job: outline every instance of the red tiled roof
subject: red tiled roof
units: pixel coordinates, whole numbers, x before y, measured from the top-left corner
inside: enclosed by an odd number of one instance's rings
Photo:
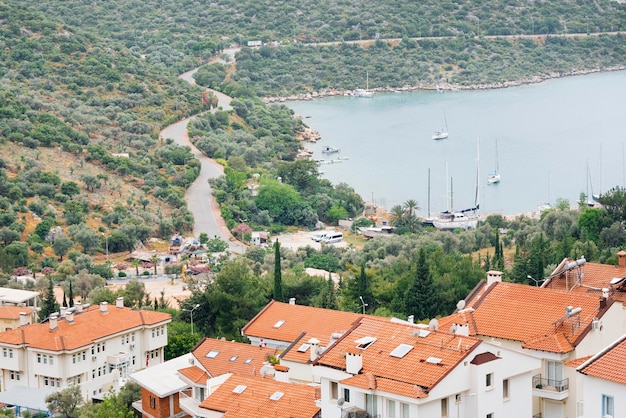
[[[480,340],[472,337],[462,337],[440,332],[431,331],[424,337],[416,336],[415,332],[421,329],[413,325],[393,322],[379,318],[363,317],[343,338],[326,350],[318,360],[318,364],[344,370],[346,366],[345,353],[354,351],[358,340],[365,337],[375,337],[376,341],[365,349],[357,350],[362,356],[362,374],[372,373],[377,382],[382,382],[388,390],[416,397],[422,396],[421,392],[415,393],[413,386],[419,386],[427,391],[438,383],[480,344]],[[409,352],[399,358],[390,354],[403,343]],[[360,387],[371,383],[360,377],[348,378]]]
[[[269,355],[276,355],[276,350],[272,348],[267,348],[231,341],[224,341],[210,338],[206,338],[193,349],[192,353],[202,367],[213,377],[228,373],[235,373],[243,375],[254,375],[259,373],[261,368]],[[211,358],[205,357],[212,351],[218,352],[218,354]]]
[[[557,290],[582,294],[590,294],[600,297],[602,288],[606,288],[610,290],[609,296],[614,299],[622,302],[626,302],[626,282],[621,286],[614,287],[610,285],[611,280],[615,278],[622,278],[626,277],[626,267],[616,266],[590,262],[586,261],[580,268],[580,273],[582,273],[582,278],[578,283],[578,269],[572,270],[555,275],[546,281],[543,287]],[[566,259],[555,271],[562,269],[562,265],[573,260]]]
[[[428,395],[423,388],[415,384],[395,380],[381,377],[377,377],[370,373],[366,374],[359,374],[341,381],[342,384],[367,390],[375,389],[378,391],[392,393],[417,399],[426,398]]]
[[[590,355],[588,356],[581,357],[568,361],[564,362],[564,365],[568,367],[576,368],[583,364],[586,361],[592,357],[594,356]]]
[[[610,347],[599,354],[590,359],[588,363],[578,369],[580,373],[591,376],[626,385],[626,368],[623,367],[626,362],[626,336],[624,336]]]
[[[320,412],[320,408],[316,405],[316,388],[307,385],[279,382],[274,380],[248,376],[232,375],[199,405],[203,408],[224,413],[223,418],[275,417],[273,418],[311,418]],[[277,392],[284,393],[279,399],[275,400],[269,398]],[[239,385],[245,386],[244,390],[239,393],[232,392]]]
[[[15,320],[20,318],[20,313],[23,312],[27,313],[29,316],[35,309],[31,307],[22,307],[7,305],[0,305],[0,319],[4,319]]]
[[[0,333],[0,342],[17,345],[26,344],[30,347],[53,351],[72,350],[91,345],[93,341],[144,325],[166,324],[171,321],[171,315],[160,312],[144,310],[133,310],[129,308],[118,308],[114,306],[108,306],[107,314],[101,314],[99,306],[92,306],[79,313],[75,313],[73,323],[69,323],[63,319],[58,319],[57,328],[51,331],[49,323],[36,323]]]
[[[188,380],[192,382],[197,383],[205,384],[208,379],[209,379],[209,375],[203,370],[196,366],[192,366],[178,370],[178,373],[185,377]]]
[[[331,339],[331,334],[344,332],[350,328],[353,322],[363,316],[356,313],[332,310],[307,306],[272,301],[254,318],[241,330],[243,334],[249,336],[269,339],[291,343],[304,331],[308,338],[316,337],[324,348]],[[279,321],[284,321],[281,326],[275,327]]]
[[[545,288],[511,283],[500,282],[492,284],[469,308],[439,320],[440,327],[447,330],[452,324],[469,324],[469,335],[478,335],[522,342],[524,348],[560,353],[565,353],[571,351],[588,330],[594,317],[601,317],[599,297],[575,293],[566,293]],[[568,317],[565,310],[569,306],[582,309],[580,313]]]

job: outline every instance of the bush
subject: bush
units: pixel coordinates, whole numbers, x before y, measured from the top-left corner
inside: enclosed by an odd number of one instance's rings
[[[151,274],[150,271],[146,270],[144,271],[143,271],[142,275],[147,276],[149,276]]]
[[[123,278],[123,277],[127,277],[127,274],[123,271],[119,271],[118,273],[118,277]]]

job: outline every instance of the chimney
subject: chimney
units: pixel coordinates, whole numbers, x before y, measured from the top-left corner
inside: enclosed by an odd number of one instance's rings
[[[74,311],[72,310],[67,310],[65,314],[65,318],[68,323],[74,323]]]
[[[601,310],[605,308],[606,308],[607,304],[607,299],[605,297],[601,297],[599,300],[599,309]]]
[[[602,291],[602,297],[606,299],[608,299],[609,295],[609,289],[607,288],[603,288]]]
[[[274,376],[274,380],[281,382],[287,383],[291,382],[289,380],[289,368],[283,365],[277,364],[273,366],[275,371]]]
[[[75,302],[76,313],[82,313],[83,309],[82,303],[80,302]]]
[[[119,297],[117,298],[116,299],[116,308],[123,308],[124,306],[124,301],[123,297]]]
[[[409,315],[407,319],[408,322],[412,324],[414,323],[414,315]]]
[[[491,286],[494,283],[503,281],[502,280],[502,276],[503,272],[491,270],[487,272],[487,287]]]
[[[24,326],[29,324],[28,318],[28,314],[25,312],[20,312],[19,315],[20,315],[20,319],[19,326]]]
[[[362,353],[359,349],[354,349],[346,352],[346,372],[354,375],[358,374],[361,370],[363,366],[362,365]]]
[[[58,325],[58,320],[57,313],[56,313],[49,315],[49,327],[50,331],[53,331],[57,329]]]
[[[100,312],[103,314],[107,314],[108,312],[108,302],[104,301],[100,303]]]
[[[67,307],[61,307],[60,310],[60,317],[63,318],[65,317],[65,314],[67,310]]]
[[[620,251],[617,253],[618,257],[618,266],[621,267],[626,267],[626,251]]]
[[[310,349],[310,361],[312,362],[316,360],[318,356],[319,346],[320,342],[317,338],[312,338],[307,341],[307,343],[311,345],[310,346],[309,351]]]
[[[289,304],[291,305],[295,305],[296,303],[296,298],[293,298],[293,297],[289,299]]]

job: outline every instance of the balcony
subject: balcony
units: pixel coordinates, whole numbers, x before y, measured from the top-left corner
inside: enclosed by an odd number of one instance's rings
[[[534,418],[542,418],[542,413],[538,413],[536,414],[535,414],[531,417]]]
[[[563,400],[569,397],[569,379],[558,380],[542,378],[541,374],[533,376],[532,382],[533,388],[533,396],[536,396],[553,400]]]

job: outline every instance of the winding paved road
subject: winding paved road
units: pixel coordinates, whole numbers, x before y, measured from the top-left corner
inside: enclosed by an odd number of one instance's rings
[[[228,229],[221,215],[219,206],[212,195],[212,189],[208,181],[212,178],[217,178],[223,174],[223,167],[213,160],[209,158],[196,148],[189,140],[187,126],[194,116],[165,127],[160,133],[161,139],[171,139],[180,146],[188,146],[195,157],[200,161],[201,165],[199,176],[186,191],[185,196],[188,208],[194,216],[194,224],[193,233],[196,238],[202,232],[207,233],[209,237],[218,236],[229,243],[229,249],[233,252],[242,254],[245,250],[245,246],[236,241]],[[231,98],[225,94],[210,90],[218,99],[218,108],[225,110],[231,110],[230,102]],[[194,84],[193,74],[198,70],[196,69],[178,76],[182,79]]]

